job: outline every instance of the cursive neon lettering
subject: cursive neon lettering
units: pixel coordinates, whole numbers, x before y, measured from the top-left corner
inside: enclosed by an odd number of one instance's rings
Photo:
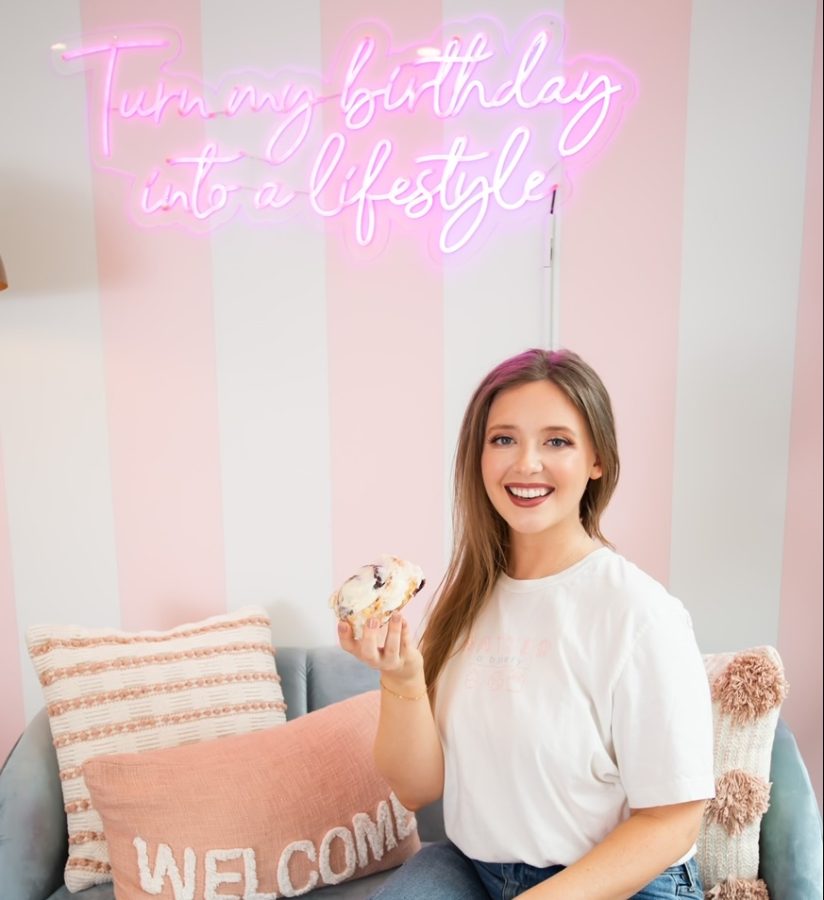
[[[570,156],[582,151],[597,134],[607,117],[611,97],[622,90],[622,85],[614,83],[605,75],[596,76],[590,83],[590,72],[583,72],[577,85],[570,87],[564,75],[554,75],[543,81],[530,98],[525,92],[528,83],[550,45],[549,34],[543,31],[536,34],[519,59],[515,76],[493,88],[473,76],[480,65],[495,55],[488,50],[488,38],[482,34],[475,34],[463,55],[459,39],[449,40],[442,55],[433,55],[417,62],[418,67],[438,62],[438,70],[432,78],[418,82],[413,71],[398,97],[393,99],[392,92],[397,85],[402,70],[396,66],[386,84],[372,89],[358,84],[375,52],[375,44],[372,38],[364,39],[356,48],[347,70],[341,101],[346,127],[352,130],[360,130],[371,124],[379,107],[391,113],[404,105],[409,110],[416,109],[424,96],[431,94],[433,113],[440,118],[453,118],[460,115],[472,97],[481,109],[491,111],[513,104],[525,111],[554,104],[566,106],[576,102],[583,103],[567,123],[561,139],[561,155]],[[598,106],[600,111],[589,129],[572,147],[568,146],[569,138],[592,108]]]
[[[279,94],[268,90],[262,90],[251,84],[236,85],[230,90],[225,105],[225,111],[228,116],[236,116],[246,108],[250,112],[256,114],[268,110],[276,113],[291,112],[297,109],[302,110],[307,107],[311,107],[315,99],[313,93],[303,86],[298,86],[290,82],[284,85]]]
[[[585,101],[578,111],[570,119],[559,139],[559,151],[563,157],[572,156],[583,150],[596,135],[605,120],[609,110],[611,96],[622,89],[620,85],[614,85],[602,76],[598,76],[587,89],[581,89],[576,98]],[[597,116],[589,131],[573,146],[567,146],[571,134],[592,108],[599,107]],[[582,83],[586,77],[582,76]]]
[[[105,157],[111,156],[112,149],[111,136],[111,122],[113,87],[116,67],[122,50],[136,51],[155,50],[166,46],[167,41],[159,40],[135,41],[114,41],[114,43],[66,52],[63,57],[67,62],[91,56],[103,55],[107,62],[103,83],[101,110],[102,111],[101,126],[103,153]]]
[[[491,189],[499,206],[504,209],[513,210],[521,208],[525,203],[539,200],[546,196],[545,192],[535,193],[534,188],[543,184],[546,179],[546,174],[538,171],[530,172],[517,200],[507,202],[503,195],[503,190],[507,185],[528,146],[530,139],[530,132],[524,128],[517,128],[512,133],[502,149],[495,167]]]
[[[273,216],[293,204],[304,203],[321,219],[344,218],[358,247],[380,246],[394,216],[421,223],[436,211],[437,244],[443,254],[456,253],[474,240],[490,217],[511,216],[528,207],[555,212],[559,183],[571,187],[579,163],[603,148],[635,94],[632,78],[615,63],[586,57],[562,61],[563,25],[559,18],[545,16],[511,48],[486,22],[483,27],[444,25],[448,38],[423,53],[395,50],[380,27],[357,37],[338,54],[341,69],[326,76],[269,76],[223,77],[215,89],[168,68],[180,55],[180,36],[151,29],[65,51],[61,60],[93,70],[90,116],[94,152],[101,166],[133,177],[138,221],[148,225],[163,219],[205,231],[245,209],[256,217]],[[209,139],[163,151],[163,142],[181,118],[208,121],[222,116],[221,146]],[[478,138],[471,127],[450,126],[442,143],[439,122],[455,122],[469,116],[476,127],[481,117],[495,121],[496,144]],[[154,160],[148,152],[142,171],[134,171],[134,146],[158,148]],[[411,149],[409,134],[432,135],[429,142]],[[228,131],[242,117],[242,140],[233,139]],[[420,132],[403,130],[410,117],[424,126]],[[148,139],[135,143],[136,130],[149,129]],[[321,103],[327,104],[323,120],[315,112]]]
[[[347,144],[343,134],[331,135],[313,167],[310,194],[313,209],[321,216],[334,217],[350,206],[355,207],[355,235],[358,245],[367,246],[374,240],[379,204],[402,209],[407,218],[416,219],[428,212],[437,200],[441,208],[450,213],[443,224],[438,245],[443,253],[452,253],[464,247],[481,227],[492,200],[501,209],[514,211],[529,203],[545,200],[552,190],[546,188],[547,173],[539,170],[529,171],[520,187],[510,184],[530,141],[530,131],[517,127],[507,138],[497,156],[492,178],[468,171],[474,164],[487,159],[489,153],[469,153],[467,136],[455,137],[447,153],[423,155],[415,158],[415,163],[436,163],[436,168],[424,167],[413,184],[408,177],[395,178],[383,191],[377,187],[393,151],[392,143],[384,139],[375,145],[362,172],[356,167],[347,169],[334,206],[324,205],[322,198],[329,187],[344,156]],[[438,167],[442,173],[435,184],[428,181]],[[513,188],[514,196],[507,200],[507,188]],[[347,190],[356,180],[358,186],[351,192]]]
[[[329,217],[337,215],[343,209],[342,205],[331,208],[324,207],[322,200],[322,195],[343,155],[346,145],[346,141],[343,135],[335,132],[329,135],[324,142],[315,160],[310,177],[310,192],[309,197],[313,210],[322,216]]]
[[[241,155],[218,156],[216,144],[207,144],[199,156],[170,158],[168,161],[171,166],[194,166],[192,186],[187,198],[188,209],[196,219],[205,219],[225,208],[231,195],[238,189],[219,182],[208,185],[207,182],[213,170],[218,166],[234,163],[240,159]]]
[[[347,70],[341,96],[341,107],[346,114],[345,121],[346,127],[351,130],[361,129],[371,122],[375,111],[375,92],[363,87],[352,90],[352,86],[374,52],[375,41],[371,38],[364,38],[355,49]]]
[[[313,106],[308,102],[299,105],[288,111],[286,116],[283,120],[273,131],[267,144],[265,154],[268,161],[276,165],[282,164],[294,156],[305,140],[312,122]]]
[[[385,139],[377,143],[365,167],[363,183],[350,202],[354,202],[356,207],[356,223],[355,228],[356,238],[359,244],[366,246],[372,242],[375,232],[375,213],[374,200],[370,193],[372,186],[377,182],[387,163],[392,153],[392,143]]]
[[[135,117],[151,119],[158,125],[162,122],[168,106],[173,103],[178,113],[185,117],[197,112],[203,120],[211,115],[202,96],[193,93],[187,88],[168,89],[162,80],[156,85],[154,97],[150,99],[146,89],[137,90],[130,104],[129,94],[124,92],[121,96],[118,112],[123,120]]]
[[[461,113],[470,97],[474,94],[479,105],[484,109],[494,108],[495,104],[486,99],[487,89],[483,83],[472,76],[481,63],[493,57],[492,53],[486,51],[487,39],[484,34],[477,34],[471,40],[466,55],[457,55],[461,44],[456,40],[451,41],[447,48],[449,52],[444,59],[445,65],[439,72],[436,81],[438,88],[434,93],[436,114],[442,117],[455,117]],[[456,69],[453,89],[451,93],[443,88],[452,68]],[[446,98],[447,102],[445,109],[442,104]]]
[[[189,192],[168,183],[158,188],[157,194],[153,193],[161,175],[158,170],[154,170],[147,180],[141,195],[141,210],[150,215],[161,211],[167,213],[177,208],[187,213],[191,211],[191,201]]]
[[[294,192],[291,192],[282,185],[275,182],[267,182],[255,192],[254,204],[256,209],[262,209],[266,208],[279,209],[283,208],[289,205],[295,197]]]

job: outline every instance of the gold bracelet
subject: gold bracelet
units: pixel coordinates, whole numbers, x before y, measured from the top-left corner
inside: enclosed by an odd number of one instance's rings
[[[410,701],[417,701],[427,696],[428,692],[427,690],[420,694],[413,696],[408,696],[400,694],[388,688],[381,678],[380,683],[381,688],[389,694],[400,699]]]

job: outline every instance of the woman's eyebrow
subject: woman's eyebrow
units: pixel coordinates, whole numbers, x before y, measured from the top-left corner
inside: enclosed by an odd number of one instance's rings
[[[561,425],[550,425],[544,426],[540,429],[543,432],[562,432],[571,435],[575,435],[576,433],[574,429]],[[517,431],[520,430],[517,425],[505,423],[494,423],[487,426],[487,433],[497,429],[505,429]]]

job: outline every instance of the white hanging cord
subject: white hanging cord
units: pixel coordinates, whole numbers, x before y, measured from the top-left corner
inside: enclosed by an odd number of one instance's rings
[[[542,256],[542,265],[543,285],[541,302],[542,344],[544,348],[553,350],[559,347],[559,330],[558,326],[559,312],[558,304],[559,298],[558,284],[559,268],[558,214],[557,197],[557,187],[554,187],[549,199],[549,211],[544,221]]]

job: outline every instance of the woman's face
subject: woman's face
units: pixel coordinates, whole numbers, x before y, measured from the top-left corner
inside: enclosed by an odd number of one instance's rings
[[[585,419],[562,390],[549,380],[526,383],[503,391],[494,398],[488,415],[481,464],[484,486],[493,506],[515,534],[550,534],[557,536],[580,529],[579,503],[589,480],[600,478],[602,472]]]

